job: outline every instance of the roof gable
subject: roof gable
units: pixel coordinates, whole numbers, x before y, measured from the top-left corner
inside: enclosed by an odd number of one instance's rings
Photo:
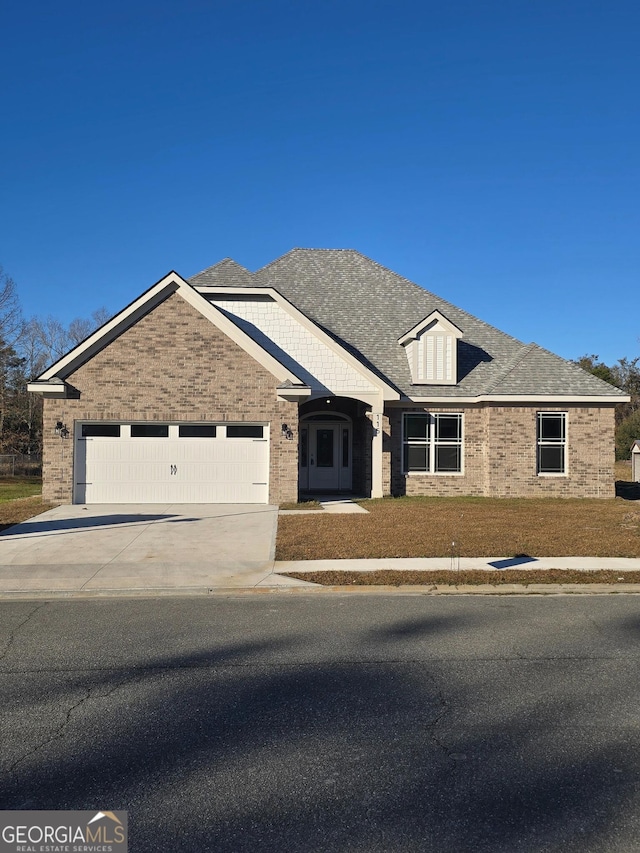
[[[250,336],[259,341],[266,350],[272,351],[283,364],[287,364],[317,393],[351,397],[368,402],[374,399],[398,400],[399,392],[341,343],[311,320],[273,288],[220,288],[205,286],[194,286],[201,293]]]
[[[176,293],[222,331],[278,379],[280,383],[289,382],[296,386],[304,386],[300,378],[233,322],[221,311],[209,302],[175,272],[171,272],[99,329],[42,373],[35,382],[30,383],[29,390],[50,393],[54,387],[52,383],[57,379],[63,380],[110,343],[143,316],[151,311],[171,294]]]
[[[412,340],[418,339],[422,333],[436,329],[441,330],[445,333],[452,335],[456,338],[460,338],[464,335],[461,330],[444,316],[439,310],[433,311],[419,323],[399,338],[398,343],[403,345]]]

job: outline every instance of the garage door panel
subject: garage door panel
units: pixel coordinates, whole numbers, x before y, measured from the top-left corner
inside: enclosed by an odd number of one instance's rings
[[[76,442],[76,472],[75,501],[79,503],[156,503],[160,502],[193,503],[266,503],[268,499],[269,449],[268,441],[249,438],[226,438],[220,428],[216,437],[198,438],[155,437],[131,438],[125,434],[118,437],[79,438]]]

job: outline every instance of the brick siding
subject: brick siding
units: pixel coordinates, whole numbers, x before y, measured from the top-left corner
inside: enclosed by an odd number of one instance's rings
[[[278,380],[178,295],[173,294],[144,316],[109,345],[66,378],[80,393],[80,399],[44,400],[43,495],[45,500],[71,502],[73,491],[73,422],[85,420],[150,421],[261,422],[270,424],[270,503],[297,500],[297,441],[290,441],[281,435],[281,423],[297,423],[297,404],[276,400]],[[54,435],[56,421],[63,421],[71,431],[67,440]]]
[[[402,409],[392,409],[390,415],[391,474],[389,491],[394,495],[416,495],[516,497],[570,497],[609,498],[615,496],[614,475],[614,407],[548,406],[499,406],[486,404],[477,406],[412,408],[414,412],[464,412],[463,475],[403,474],[402,469]],[[536,474],[537,456],[537,411],[561,411],[567,413],[567,474],[563,476],[540,476]]]

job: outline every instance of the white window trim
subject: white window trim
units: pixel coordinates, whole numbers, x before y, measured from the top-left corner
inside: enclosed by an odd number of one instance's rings
[[[401,462],[403,475],[407,477],[461,477],[465,475],[465,455],[464,451],[465,441],[465,420],[463,412],[436,412],[412,411],[403,411],[402,424]],[[461,434],[459,443],[460,451],[460,471],[435,471],[435,449],[437,445],[435,437],[436,415],[447,416],[456,416],[460,418],[461,428]],[[405,431],[406,418],[412,416],[426,416],[429,420],[429,436],[426,443],[429,449],[429,471],[409,471],[405,470],[404,454],[406,441]],[[448,446],[458,446],[458,442],[451,442]],[[442,442],[443,446],[448,443]]]
[[[564,411],[553,411],[541,410],[536,412],[536,476],[543,478],[567,478],[569,475],[569,456],[568,452],[569,442],[569,423],[568,412]],[[541,445],[541,441],[539,437],[539,431],[540,415],[564,416],[564,438],[562,442],[544,442],[549,446],[563,446],[564,450],[564,472],[543,472],[539,471],[539,450]]]

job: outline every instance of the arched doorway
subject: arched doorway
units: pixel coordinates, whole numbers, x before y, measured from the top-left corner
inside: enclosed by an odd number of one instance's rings
[[[320,492],[351,491],[353,478],[352,474],[353,440],[352,419],[341,412],[309,412],[301,418],[299,428],[299,487],[301,491]]]

